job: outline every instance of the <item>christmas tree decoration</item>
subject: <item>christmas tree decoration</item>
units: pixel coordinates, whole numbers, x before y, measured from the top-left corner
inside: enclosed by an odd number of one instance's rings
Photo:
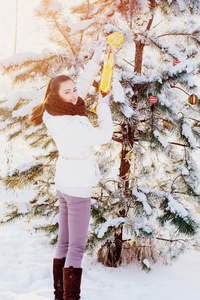
[[[193,94],[189,96],[188,101],[190,104],[194,105],[198,103],[199,99],[197,95]]]
[[[99,85],[99,92],[104,96],[105,96],[110,92],[112,76],[114,64],[114,58],[113,54],[111,50],[109,50],[109,52],[104,61],[104,64]]]
[[[181,62],[178,60],[174,60],[173,62],[173,66],[175,66]]]
[[[105,96],[110,92],[112,76],[114,65],[114,57],[112,51],[122,44],[124,39],[124,35],[122,33],[118,32],[115,32],[105,38],[108,42],[109,46],[109,52],[106,56],[105,61],[104,59],[104,64],[99,85],[99,92],[104,96]]]
[[[153,95],[152,94],[149,98],[149,102],[153,104],[157,102],[157,97]]]
[[[96,114],[97,112],[96,113],[96,108],[98,104],[98,100],[96,101],[95,101],[90,109],[90,111]]]
[[[109,46],[109,50],[113,50],[117,48],[118,46],[122,45],[122,44],[124,40],[124,35],[122,33],[118,32],[115,32],[111,34],[106,37],[106,39],[108,42]]]

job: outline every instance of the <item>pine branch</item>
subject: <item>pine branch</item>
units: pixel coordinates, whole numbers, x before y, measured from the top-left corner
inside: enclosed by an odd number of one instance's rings
[[[157,240],[159,240],[171,243],[178,243],[176,242],[183,243],[190,243],[192,247],[199,248],[200,248],[200,245],[198,245],[190,242],[193,240],[185,239],[168,239],[156,237]]]
[[[199,120],[192,118],[188,117],[188,119],[190,119],[198,123],[200,123],[200,120]]]
[[[177,143],[175,142],[169,142],[169,144],[180,146],[185,147],[191,148],[189,145]],[[200,149],[200,147],[196,147],[199,149]]]
[[[184,90],[181,88],[176,86],[176,85],[172,85],[174,86],[171,86],[171,88],[176,88],[182,91],[189,96],[189,93],[188,93]]]
[[[149,31],[150,30],[154,19],[154,15],[152,15],[151,19],[149,21],[147,26],[146,31]]]
[[[117,138],[113,136],[112,139],[112,140],[117,142],[123,144],[123,139],[121,138]]]
[[[73,46],[70,41],[69,38],[64,31],[61,26],[58,22],[55,16],[54,15],[52,16],[56,26],[60,33],[61,33],[68,43],[73,54],[76,56],[76,52],[74,50]]]
[[[45,181],[40,179],[38,180],[37,180],[32,184],[35,185],[36,185],[40,182],[44,184],[48,185],[51,184],[49,185],[53,185],[56,183],[54,182]]]
[[[192,33],[178,33],[174,32],[172,33],[168,33],[157,36],[157,38],[158,38],[166,36],[191,36],[194,34]]]
[[[37,178],[43,174],[44,165],[40,162],[34,162],[34,164],[30,165],[31,166],[27,165],[21,171],[20,169],[16,169],[11,173],[10,173],[3,179],[3,183],[9,188],[12,189],[16,189],[16,187],[21,188],[28,185],[31,181],[32,183],[34,179]]]
[[[175,178],[172,183],[171,186],[171,192],[170,192],[171,194],[173,190],[173,186],[175,182],[178,178],[182,176],[182,174],[180,174],[176,177]]]
[[[144,37],[146,41],[145,42],[143,40],[142,44],[145,45],[149,45],[149,43],[147,41],[148,40],[155,46],[161,50],[162,52],[166,52],[176,59],[177,59],[177,56],[173,54],[175,53],[168,50],[170,50],[169,46],[165,46],[161,44],[160,43],[160,42],[155,39],[152,38],[143,33],[135,33],[136,37],[138,36],[136,35],[140,35]],[[134,39],[135,43],[138,43],[137,39]]]
[[[188,242],[188,239],[168,239],[156,237],[157,241],[158,240],[166,241],[171,243],[176,242]]]
[[[123,60],[133,67],[135,68],[135,66],[129,62],[124,58],[123,59]]]

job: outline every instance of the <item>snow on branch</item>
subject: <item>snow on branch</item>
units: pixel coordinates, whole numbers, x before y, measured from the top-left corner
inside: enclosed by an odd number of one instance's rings
[[[151,82],[150,78],[145,77],[144,75],[140,76],[135,74],[130,73],[130,72],[123,71],[117,76],[119,76],[118,79],[124,81],[131,82],[132,85],[136,84],[138,85],[142,85],[149,84]]]
[[[135,115],[134,110],[127,104],[123,104],[121,108],[121,110],[125,117],[128,118],[133,117],[131,116]]]
[[[163,53],[167,53],[172,56],[172,57],[177,59],[181,61],[185,58],[180,54],[180,52],[173,47],[168,44],[167,44],[164,42],[157,39],[157,38],[145,36],[147,38],[151,41],[152,45],[153,45],[159,48]]]
[[[171,64],[168,65],[164,72],[169,74],[171,76],[178,75],[183,73],[187,73],[187,75],[192,74],[195,72],[195,65],[191,62],[187,60],[186,62],[186,60],[179,63],[179,64],[175,66],[175,67]]]
[[[139,188],[138,189],[145,194],[152,194],[159,197],[164,197],[166,193],[163,191],[158,190],[153,188],[143,187]]]
[[[35,63],[43,61],[48,60],[55,57],[62,58],[72,62],[73,58],[72,56],[63,52],[60,53],[54,52],[48,49],[44,49],[40,54],[33,52],[29,52],[16,54],[6,59],[0,61],[0,71],[3,73],[10,70],[11,69],[17,68],[27,64],[28,63]]]
[[[170,210],[173,214],[174,213],[184,219],[184,218],[188,217],[188,212],[181,203],[174,199],[170,193],[166,193],[166,196],[168,201],[168,205],[166,209],[166,210]]]
[[[87,28],[96,21],[94,18],[92,19],[84,20],[80,22],[76,23],[67,23],[67,26],[71,29],[70,34],[72,35],[77,32],[83,30],[85,30]]]
[[[39,97],[38,100],[37,98],[35,102],[35,100],[30,102],[30,103],[24,106],[17,110],[13,111],[12,116],[14,118],[24,117],[30,115],[32,112],[33,108],[40,104],[41,103],[41,99]]]
[[[143,224],[144,223],[135,222],[133,225],[137,236],[140,236],[142,231],[143,232],[144,232],[148,234],[148,235],[152,235],[154,230],[153,229],[151,226]]]
[[[189,176],[185,179],[188,185],[191,187],[198,197],[200,200],[200,171],[198,166],[195,161],[191,160],[187,160],[187,168],[189,172]]]
[[[8,119],[5,121],[0,123],[0,130],[4,130],[12,121]]]
[[[105,34],[110,34],[114,32],[120,32],[125,35],[124,31],[121,30],[117,27],[111,24],[107,24],[104,26],[104,30]]]
[[[172,108],[172,104],[167,98],[166,100],[166,96],[163,94],[157,94],[157,99],[158,97],[159,102],[162,106],[166,106],[166,107],[171,109],[171,112],[172,110],[175,114],[176,112],[176,110],[174,106]]]
[[[125,102],[125,95],[124,90],[121,84],[118,79],[119,78],[114,78],[112,86],[113,87],[112,91],[113,89],[113,98],[114,102],[126,103]]]
[[[169,148],[169,144],[167,140],[163,137],[161,136],[158,130],[154,130],[153,133],[155,137],[156,137],[159,142],[163,147],[164,148],[166,149]]]
[[[16,54],[6,59],[0,61],[0,70],[3,74],[8,68],[19,66],[29,61],[38,61],[40,56],[39,54],[32,52],[28,52],[26,53],[22,53]]]
[[[35,9],[36,16],[37,15],[42,16],[46,16],[55,14],[61,11],[62,9],[62,4],[59,2],[55,0],[49,0],[48,3],[44,3],[47,2],[43,0]]]
[[[51,223],[53,225],[57,225],[55,224],[59,223],[59,216],[60,215],[56,214]]]
[[[197,147],[195,139],[193,135],[191,127],[184,118],[182,125],[182,134],[187,140],[190,145],[193,149],[197,149]]]
[[[145,211],[147,215],[151,215],[152,214],[152,210],[151,207],[148,202],[147,198],[145,194],[141,192],[138,192],[137,188],[133,188],[132,191],[132,193],[135,197],[136,195],[137,200],[142,203],[143,207],[143,208]]]
[[[30,211],[32,206],[28,203],[24,202],[20,203],[20,204],[18,208],[18,212],[17,210],[18,214],[26,214]]]
[[[6,107],[12,110],[13,110],[20,100],[21,99],[35,99],[34,103],[32,108],[40,103],[43,98],[44,94],[44,89],[32,91],[17,91],[13,93],[9,96],[7,101],[4,103],[4,107]]]
[[[48,204],[46,203],[49,199],[49,195],[46,195],[44,196],[37,201],[37,205],[39,205]]]
[[[44,125],[42,124],[38,126],[32,126],[25,131],[25,136],[29,136],[36,132],[44,127]]]
[[[29,169],[40,167],[44,165],[41,162],[37,161],[32,161],[28,163],[24,163],[20,165],[16,168],[15,168],[8,173],[8,176],[11,176],[16,173],[20,174],[27,173],[31,170]]]
[[[96,233],[98,238],[102,238],[107,231],[109,227],[114,227],[116,228],[121,224],[127,223],[126,219],[122,217],[117,218],[111,219],[102,224],[96,229]]]
[[[188,13],[188,10],[183,0],[176,0],[177,3],[181,11],[187,11]],[[169,0],[168,1],[169,3]]]
[[[177,163],[174,165],[175,169],[176,169],[180,171],[182,175],[189,175],[189,170],[184,166]]]

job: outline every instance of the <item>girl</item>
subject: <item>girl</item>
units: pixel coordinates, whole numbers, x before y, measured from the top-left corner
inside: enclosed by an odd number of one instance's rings
[[[44,100],[38,107],[34,108],[29,121],[35,126],[44,122],[56,144],[59,154],[56,166],[55,182],[60,204],[59,225],[58,239],[55,256],[53,263],[53,271],[55,300],[75,300],[80,299],[80,289],[82,272],[81,263],[85,249],[87,232],[89,223],[92,187],[98,183],[100,176],[99,168],[94,158],[91,150],[91,146],[103,144],[107,143],[111,140],[113,131],[111,115],[109,104],[109,94],[103,98],[100,94],[97,110],[99,127],[93,127],[87,118],[86,113],[84,100],[100,68],[99,64],[101,59],[102,51],[107,44],[105,40],[100,40],[96,43],[94,55],[86,66],[77,85],[74,82],[69,76],[64,75],[58,76],[50,80]]]

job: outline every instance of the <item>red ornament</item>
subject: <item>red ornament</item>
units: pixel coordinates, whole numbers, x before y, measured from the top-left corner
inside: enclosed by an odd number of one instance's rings
[[[152,103],[156,103],[157,101],[157,97],[153,95],[152,94],[149,98],[149,102]]]
[[[193,94],[189,96],[188,101],[189,103],[193,105],[197,104],[199,100],[197,96],[198,95]]]
[[[173,66],[175,66],[181,62],[179,60],[175,60],[174,62],[173,60]]]

